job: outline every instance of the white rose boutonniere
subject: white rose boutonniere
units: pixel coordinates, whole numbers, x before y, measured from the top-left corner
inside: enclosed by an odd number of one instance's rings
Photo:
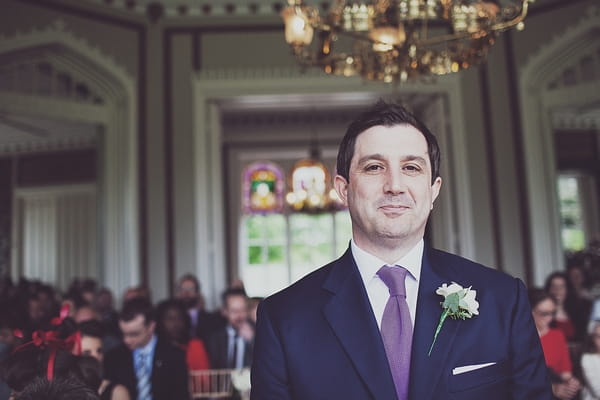
[[[443,310],[437,327],[434,336],[433,341],[429,350],[428,355],[430,355],[434,346],[436,340],[446,318],[449,317],[453,319],[466,319],[478,314],[479,303],[476,299],[476,290],[472,290],[471,287],[465,288],[453,281],[449,286],[445,283],[436,290],[436,294],[440,295],[444,297],[444,301],[440,303]]]

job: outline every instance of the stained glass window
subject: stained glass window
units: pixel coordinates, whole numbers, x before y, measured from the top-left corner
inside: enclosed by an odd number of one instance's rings
[[[284,180],[282,171],[278,166],[271,162],[257,162],[248,166],[243,173],[242,186],[242,197],[244,214],[262,214],[279,212],[283,209],[284,186]]]

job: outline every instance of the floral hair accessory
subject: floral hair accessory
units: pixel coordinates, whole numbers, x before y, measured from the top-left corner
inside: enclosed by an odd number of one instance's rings
[[[445,283],[436,290],[436,294],[440,295],[444,297],[444,301],[440,303],[443,310],[438,323],[428,354],[430,356],[436,340],[446,318],[459,319],[464,320],[478,314],[479,303],[476,299],[476,290],[472,290],[471,287],[465,288],[453,281],[449,286]]]

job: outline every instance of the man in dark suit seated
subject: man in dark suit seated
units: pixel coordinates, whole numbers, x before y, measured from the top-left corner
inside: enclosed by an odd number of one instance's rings
[[[547,400],[553,398],[538,334],[533,322],[525,288],[521,281],[463,258],[428,247],[423,240],[426,224],[442,183],[439,173],[440,155],[437,140],[419,120],[399,105],[380,102],[350,125],[340,145],[334,184],[339,196],[349,209],[352,222],[352,242],[344,255],[284,290],[264,300],[259,306],[252,372],[252,400],[306,400],[329,399],[360,400],[447,400]]]
[[[238,369],[251,366],[254,334],[253,326],[249,323],[248,303],[248,299],[244,290],[234,288],[225,290],[222,296],[223,307],[222,312],[227,321],[227,325],[217,330],[210,335],[207,342],[207,349],[211,363],[211,368],[218,369]]]
[[[186,307],[190,316],[191,322],[191,336],[201,338],[205,343],[212,332],[222,327],[226,324],[225,318],[218,311],[214,312],[208,312],[204,306],[204,299],[201,292],[200,283],[194,275],[190,274],[185,274],[179,280],[176,289],[176,298],[180,299]]]
[[[155,334],[155,318],[153,306],[146,298],[134,298],[125,303],[119,317],[119,326],[123,334],[123,344],[107,353],[104,360],[105,377],[112,382],[123,384],[129,390],[132,400],[186,400],[190,398],[188,390],[188,374],[184,352],[167,342],[160,341]]]

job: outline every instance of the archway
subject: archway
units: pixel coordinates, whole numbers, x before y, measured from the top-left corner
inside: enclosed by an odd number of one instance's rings
[[[137,161],[136,84],[134,78],[97,49],[64,28],[63,24],[57,23],[42,30],[36,30],[26,34],[20,34],[0,40],[0,63],[2,73],[10,74],[13,68],[30,65],[33,76],[42,72],[51,83],[47,88],[31,87],[26,90],[18,85],[0,88],[0,110],[15,115],[47,118],[98,125],[102,133],[100,148],[100,243],[99,265],[102,283],[117,293],[121,293],[123,289],[139,281],[139,269],[137,177]],[[61,90],[61,80],[70,82],[81,90],[75,90],[75,96]]]

